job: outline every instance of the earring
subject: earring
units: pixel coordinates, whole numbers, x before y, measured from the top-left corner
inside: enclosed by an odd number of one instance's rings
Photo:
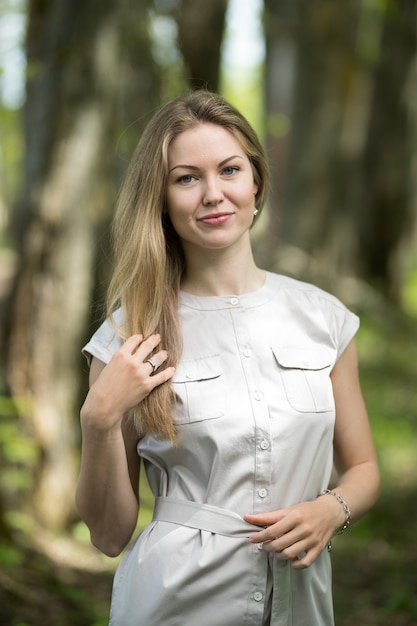
[[[258,210],[255,206],[253,213],[254,217],[255,216],[258,214]]]

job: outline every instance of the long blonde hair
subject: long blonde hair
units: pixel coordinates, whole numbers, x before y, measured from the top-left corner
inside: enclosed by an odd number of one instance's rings
[[[262,209],[266,198],[268,182],[268,167],[265,153],[256,134],[245,118],[219,95],[205,90],[198,90],[167,103],[153,117],[146,128],[133,155],[119,199],[113,223],[114,269],[107,296],[107,313],[111,317],[116,308],[122,307],[124,337],[139,333],[146,337],[158,331],[163,339],[160,348],[167,349],[169,357],[164,366],[174,365],[181,359],[182,339],[178,311],[178,299],[185,261],[180,239],[173,228],[165,208],[168,170],[168,149],[171,142],[181,133],[202,123],[210,123],[224,127],[237,138],[251,162],[255,181],[258,188],[255,201],[259,213]],[[151,434],[164,437],[175,443],[176,433],[171,410],[175,395],[171,384],[168,382],[155,388],[134,410],[135,423],[139,434]]]

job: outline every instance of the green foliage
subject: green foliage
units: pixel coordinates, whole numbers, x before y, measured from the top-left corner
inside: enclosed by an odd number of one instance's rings
[[[351,527],[348,532],[334,540],[333,558],[335,606],[338,626],[347,626],[353,623],[357,626],[411,626],[417,623],[417,544],[415,533],[415,524],[417,517],[417,476],[416,471],[417,425],[417,324],[413,319],[382,306],[379,311],[361,315],[361,327],[357,339],[361,370],[361,379],[382,474],[382,493],[377,505],[359,522]]]
[[[25,429],[21,415],[27,411],[29,407],[26,399],[16,399],[0,396],[0,457],[1,461],[0,484],[0,492],[10,506],[14,506],[20,501],[21,497],[33,487],[34,471],[39,454],[39,447],[35,439]]]
[[[334,541],[333,561],[335,606],[338,626],[348,626],[354,622],[357,626],[413,626],[417,620],[417,571],[416,564],[417,546],[414,534],[417,505],[417,486],[405,489],[384,486],[380,500],[373,510],[360,522],[356,524],[343,536]]]
[[[90,540],[90,536],[88,528],[82,521],[74,523],[71,529],[71,533],[73,538],[77,541],[86,544],[88,544]]]
[[[223,96],[243,113],[258,134],[261,139],[265,136],[264,106],[262,80],[263,80],[263,66],[249,68],[232,68],[224,69],[221,78],[221,85],[220,90]],[[233,69],[233,75],[230,74]]]
[[[397,313],[389,312],[386,317],[363,317],[361,329],[358,335],[358,344],[361,367],[361,378],[384,481],[390,484],[407,484],[415,479],[415,463],[417,412],[417,395],[415,382],[417,378],[417,330],[415,321]]]
[[[153,59],[156,63],[160,77],[161,91],[160,98],[162,102],[172,99],[187,90],[188,86],[184,76],[183,60],[178,45],[177,37],[178,35],[176,22],[171,15],[161,15],[154,11],[150,13],[149,31],[152,44],[151,46]]]
[[[21,125],[21,111],[9,110],[0,105],[0,172],[2,183],[1,193],[6,204],[11,205],[15,199],[21,183],[21,163],[23,151],[23,137]]]
[[[103,626],[108,623],[108,603],[111,581],[108,574],[104,576],[97,572],[93,575],[85,575],[80,571],[54,565],[46,556],[32,549],[20,550],[20,561],[10,560],[5,562],[1,559],[0,578],[0,623],[12,626],[42,626],[47,623],[57,626]],[[0,560],[5,553],[2,546],[0,550]]]
[[[410,315],[417,319],[417,267],[413,267],[409,272],[404,283],[402,297],[402,302],[404,311]]]
[[[0,543],[0,562],[2,565],[2,567],[17,567],[22,565],[24,558],[24,553],[20,549],[15,546],[11,545],[7,543]]]

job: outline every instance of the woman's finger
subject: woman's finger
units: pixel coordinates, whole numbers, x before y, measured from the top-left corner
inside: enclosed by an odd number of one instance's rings
[[[126,339],[126,340],[120,349],[120,351],[131,355],[135,354],[144,339],[142,334],[134,334]]]
[[[163,370],[152,375],[150,375],[150,390],[151,390],[169,380],[173,375],[175,371],[175,367],[168,367]]]
[[[165,350],[162,350],[145,359],[143,363],[150,368],[149,373],[152,377],[156,372],[164,363],[167,360],[168,354]]]
[[[142,334],[136,334],[129,337],[124,343],[121,349],[121,351],[136,357],[140,361],[144,361],[147,356],[160,344],[161,339],[160,335],[157,333],[151,335],[145,339]]]

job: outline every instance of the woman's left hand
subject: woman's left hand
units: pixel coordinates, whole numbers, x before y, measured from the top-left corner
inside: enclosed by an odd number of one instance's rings
[[[261,545],[263,550],[274,553],[277,559],[291,561],[294,569],[303,569],[309,567],[327,546],[336,530],[344,524],[344,512],[339,503],[333,498],[323,496],[313,501],[304,502],[277,511],[253,515],[244,515],[245,522],[265,527],[257,533],[252,534],[248,539],[253,543]]]

